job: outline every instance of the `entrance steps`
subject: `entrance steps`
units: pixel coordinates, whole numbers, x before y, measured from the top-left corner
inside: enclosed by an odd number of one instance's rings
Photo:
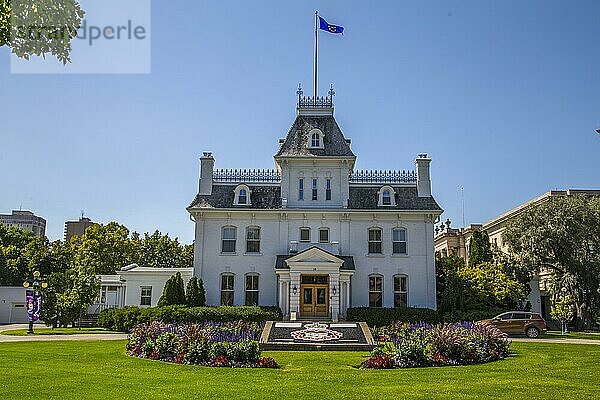
[[[315,321],[268,321],[263,330],[260,341],[260,350],[311,351],[324,351],[328,350],[343,351],[369,351],[374,348],[376,344],[366,323],[345,321],[335,322],[319,320]]]

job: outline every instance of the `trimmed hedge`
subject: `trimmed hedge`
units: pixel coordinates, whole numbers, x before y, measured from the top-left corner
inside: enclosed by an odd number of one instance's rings
[[[440,322],[440,317],[437,311],[426,308],[392,308],[370,307],[356,307],[347,309],[347,320],[352,321],[363,321],[372,327],[379,327],[388,325],[394,322],[425,322],[434,324]]]
[[[283,316],[280,308],[275,306],[264,307],[242,306],[198,307],[171,306],[143,308],[135,307],[113,308],[102,311],[98,317],[98,326],[115,331],[127,332],[137,324],[157,321],[167,323],[201,323],[209,321],[218,322],[230,322],[235,321],[258,322],[270,320],[281,320]]]

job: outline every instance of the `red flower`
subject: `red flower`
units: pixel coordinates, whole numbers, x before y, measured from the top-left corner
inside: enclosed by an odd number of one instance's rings
[[[221,367],[230,365],[229,364],[229,362],[226,356],[222,355],[218,355],[216,359],[211,362],[213,366]]]

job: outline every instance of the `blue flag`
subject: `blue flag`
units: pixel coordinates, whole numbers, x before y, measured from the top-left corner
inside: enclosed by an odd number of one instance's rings
[[[320,16],[318,16],[319,20],[319,28],[333,34],[341,34],[343,35],[344,28],[341,26],[333,25],[328,23],[325,19]]]

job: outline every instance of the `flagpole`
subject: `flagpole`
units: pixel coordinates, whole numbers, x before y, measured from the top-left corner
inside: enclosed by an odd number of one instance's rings
[[[318,22],[318,11],[315,11],[315,44],[314,65],[314,99],[316,102],[317,94],[317,83],[318,53],[318,30],[317,26]]]

